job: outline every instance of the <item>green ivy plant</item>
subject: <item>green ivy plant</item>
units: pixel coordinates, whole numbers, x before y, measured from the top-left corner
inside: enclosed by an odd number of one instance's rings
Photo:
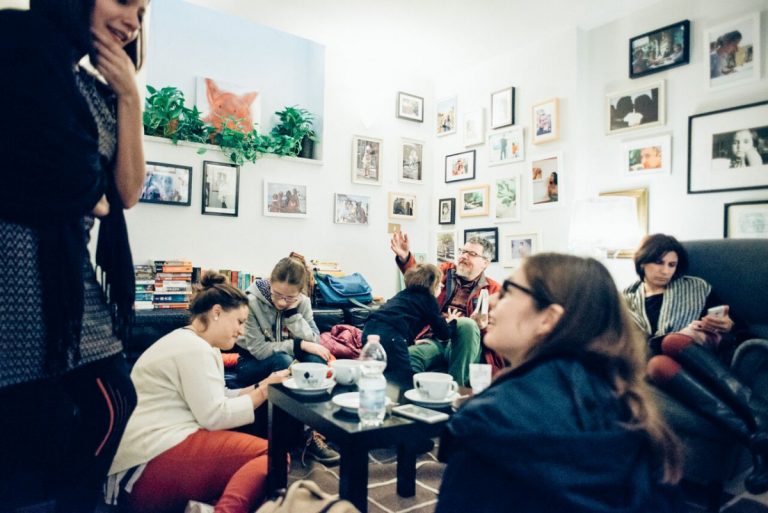
[[[218,145],[233,164],[242,165],[245,161],[254,162],[264,153],[282,156],[297,156],[301,150],[302,140],[306,137],[316,142],[316,135],[312,127],[314,116],[307,110],[294,106],[275,113],[280,121],[269,134],[259,134],[256,128],[247,133],[230,128],[225,124],[219,133],[208,123],[204,122],[196,106],[191,109],[185,106],[185,99],[183,93],[175,87],[164,87],[159,90],[148,85],[146,90],[150,93],[145,102],[145,109],[143,114],[144,134],[171,139],[174,144],[181,140],[200,143],[212,143]],[[199,148],[198,154],[204,153],[206,148]]]

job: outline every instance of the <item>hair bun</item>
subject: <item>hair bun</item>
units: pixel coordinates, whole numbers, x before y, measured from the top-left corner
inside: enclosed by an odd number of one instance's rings
[[[218,272],[211,270],[206,270],[203,274],[200,280],[200,285],[205,289],[210,288],[218,284],[222,284],[226,283],[226,277]]]

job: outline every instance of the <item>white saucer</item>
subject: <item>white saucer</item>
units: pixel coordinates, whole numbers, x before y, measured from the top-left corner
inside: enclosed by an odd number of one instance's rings
[[[451,405],[452,401],[458,396],[458,392],[450,392],[444,399],[436,400],[425,397],[416,389],[410,389],[405,392],[404,395],[408,400],[418,405],[430,407],[443,407]]]
[[[285,380],[282,384],[291,391],[303,395],[319,395],[327,392],[336,382],[332,379],[325,379],[323,384],[317,387],[303,388],[299,387],[294,378],[292,377]]]
[[[338,394],[332,398],[332,402],[348,413],[356,413],[359,408],[359,392],[350,392],[346,393]],[[392,402],[387,396],[385,399],[385,405],[388,406],[392,404]]]

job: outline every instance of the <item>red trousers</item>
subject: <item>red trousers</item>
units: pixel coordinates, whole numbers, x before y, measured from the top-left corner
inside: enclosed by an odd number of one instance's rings
[[[125,493],[122,498],[129,511],[137,513],[169,513],[182,512],[190,499],[215,505],[215,513],[241,513],[252,512],[263,497],[266,485],[268,441],[251,435],[232,431],[209,431],[201,429],[176,446],[162,453],[149,462],[130,493]]]

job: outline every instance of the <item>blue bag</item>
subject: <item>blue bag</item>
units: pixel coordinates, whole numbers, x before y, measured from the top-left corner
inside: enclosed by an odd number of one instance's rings
[[[355,273],[341,277],[337,277],[325,274],[315,273],[315,289],[317,296],[317,302],[322,305],[343,307],[344,306],[364,305],[372,302],[371,287],[360,273]]]

